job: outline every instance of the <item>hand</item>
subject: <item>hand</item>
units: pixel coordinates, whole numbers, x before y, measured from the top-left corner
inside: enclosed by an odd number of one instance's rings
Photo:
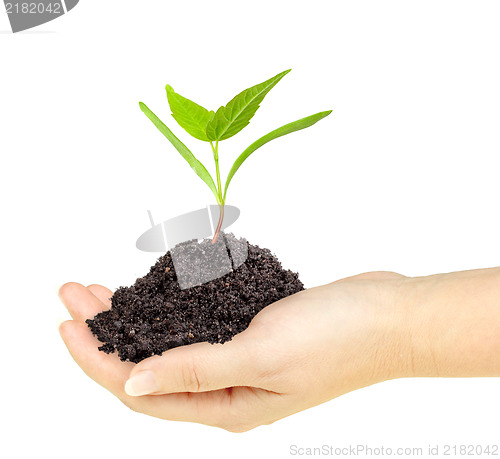
[[[109,355],[97,350],[100,344],[87,327],[85,320],[110,307],[111,291],[99,285],[84,286],[74,283],[65,284],[60,291],[60,296],[74,319],[60,324],[60,333],[74,359],[87,375],[106,388],[133,410],[164,419],[196,422],[220,427],[233,432],[242,432],[319,404],[353,390],[405,374],[406,362],[401,362],[401,347],[399,343],[400,318],[395,300],[397,291],[405,278],[399,274],[381,272],[364,274],[301,292],[266,307],[252,321],[249,328],[224,344],[199,343],[168,350],[161,356],[153,356],[137,364],[121,362],[116,354]]]

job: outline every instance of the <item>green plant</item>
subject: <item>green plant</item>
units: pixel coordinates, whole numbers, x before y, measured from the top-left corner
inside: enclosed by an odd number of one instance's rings
[[[266,95],[290,70],[287,70],[262,83],[253,86],[241,92],[225,105],[220,107],[216,112],[208,110],[175,92],[171,86],[166,86],[167,97],[173,118],[191,135],[197,139],[210,143],[215,164],[216,178],[216,184],[210,174],[205,167],[193,154],[145,104],[140,102],[140,108],[159,130],[172,144],[189,164],[199,177],[206,183],[213,193],[220,208],[220,217],[212,242],[215,243],[220,232],[224,216],[224,208],[228,187],[234,175],[246,159],[255,151],[270,141],[285,135],[311,126],[331,113],[331,111],[323,111],[287,124],[270,132],[253,143],[238,157],[231,168],[223,188],[220,176],[219,163],[219,143],[235,135],[248,125]]]

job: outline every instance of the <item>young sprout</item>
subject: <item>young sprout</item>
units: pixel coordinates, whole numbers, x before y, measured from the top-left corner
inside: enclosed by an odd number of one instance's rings
[[[208,110],[175,92],[171,86],[167,85],[166,89],[168,101],[173,117],[182,128],[197,139],[210,143],[215,164],[216,178],[216,184],[210,174],[205,167],[193,154],[145,104],[140,102],[140,108],[159,130],[172,144],[189,164],[196,173],[208,186],[214,195],[220,209],[218,224],[213,237],[212,243],[216,242],[222,226],[224,215],[224,208],[228,187],[234,175],[246,159],[256,150],[272,140],[293,132],[309,127],[330,114],[332,110],[320,112],[287,124],[272,131],[254,142],[240,154],[231,168],[223,188],[221,180],[219,166],[219,143],[235,135],[248,125],[266,95],[290,70],[287,70],[264,82],[251,87],[241,92],[225,105],[220,107],[216,112]]]

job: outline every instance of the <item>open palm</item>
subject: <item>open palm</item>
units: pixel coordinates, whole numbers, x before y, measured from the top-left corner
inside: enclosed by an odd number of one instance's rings
[[[169,350],[158,356],[153,356],[137,364],[121,361],[116,354],[106,354],[98,350],[99,342],[91,333],[85,320],[110,307],[111,290],[99,285],[84,286],[76,283],[65,284],[60,290],[60,296],[73,319],[60,324],[60,333],[73,358],[88,376],[110,391],[132,410],[163,419],[196,422],[220,427],[235,432],[245,431],[263,424],[267,424],[350,391],[390,378],[392,373],[385,363],[386,350],[391,348],[385,344],[385,305],[391,301],[391,288],[404,277],[393,273],[368,273],[304,291],[266,307],[255,317],[248,328],[225,344],[198,343]],[[154,383],[155,389],[140,397],[133,385],[140,379]]]

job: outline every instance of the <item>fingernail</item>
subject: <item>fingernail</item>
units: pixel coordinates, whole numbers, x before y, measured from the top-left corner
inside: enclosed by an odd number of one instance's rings
[[[158,384],[154,372],[150,371],[142,371],[131,377],[126,383],[125,386],[125,391],[128,395],[133,396],[138,396],[147,395],[159,391]]]

